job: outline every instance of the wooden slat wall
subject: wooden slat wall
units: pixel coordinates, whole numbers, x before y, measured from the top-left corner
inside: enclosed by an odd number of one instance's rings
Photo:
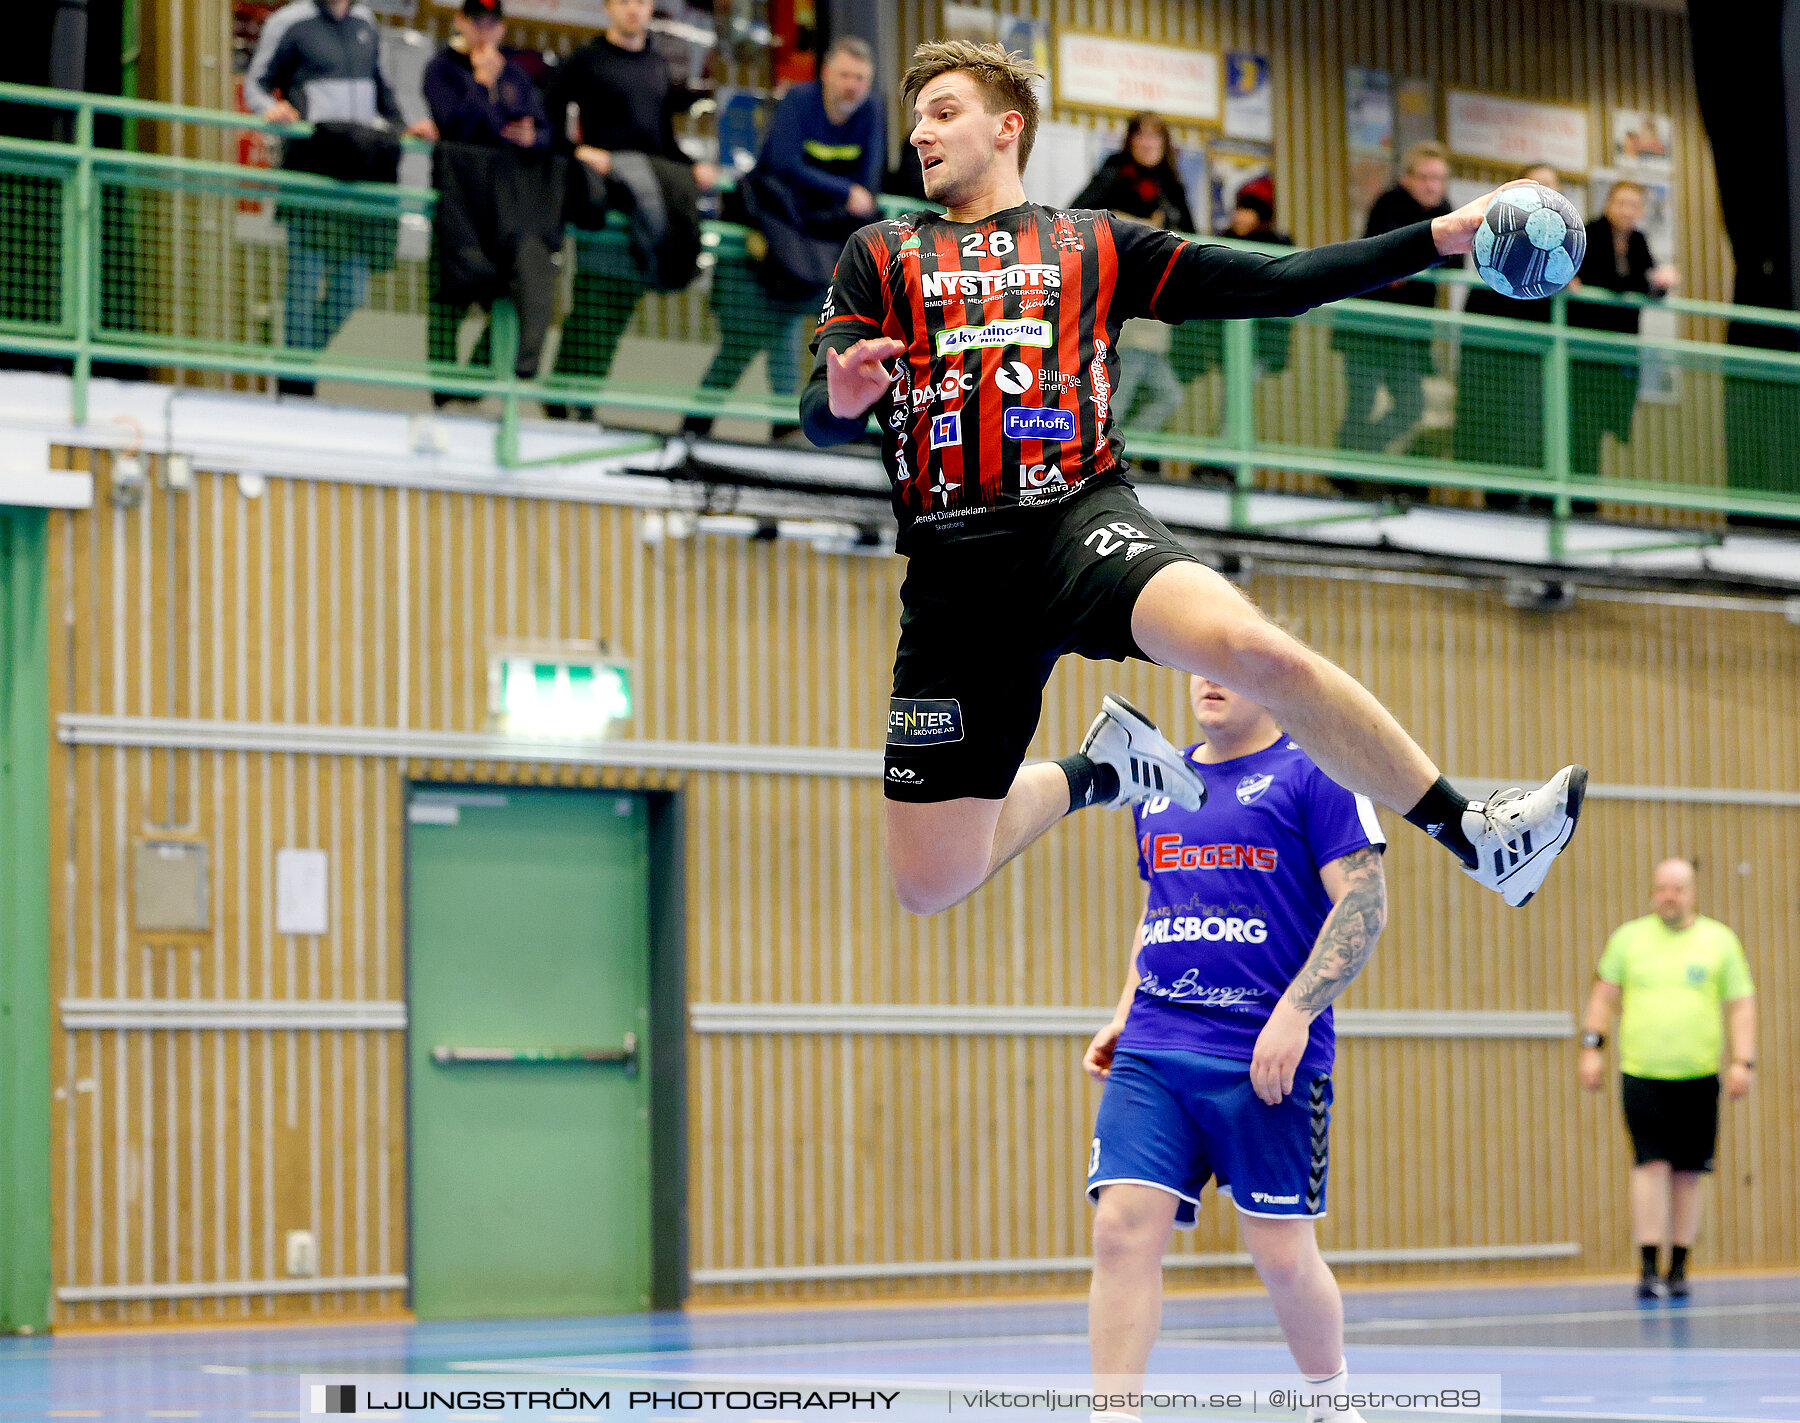
[[[94,455],[101,493],[93,511],[53,517],[56,710],[233,721],[481,730],[494,638],[603,638],[637,665],[641,737],[753,744],[876,746],[882,724],[901,564],[718,537],[646,547],[630,509],[272,479],[258,500],[217,474],[123,512],[106,500],[106,457]],[[403,995],[402,796],[406,778],[674,785],[674,777],[315,756],[58,747],[54,761],[56,997],[393,998]],[[698,1269],[1085,1253],[1086,1211],[1078,1195],[1094,1101],[1072,1039],[694,1036],[691,1099],[693,1265]],[[327,1274],[405,1270],[404,1073],[397,1033],[77,1033],[56,1040],[56,1283],[265,1278],[279,1271],[282,1232],[312,1226]],[[1578,755],[1613,784],[1800,791],[1800,634],[1771,612],[1588,599],[1554,618],[1508,611],[1493,592],[1428,579],[1258,576],[1250,590],[1270,613],[1369,682],[1454,773],[1524,778]],[[1123,818],[1084,814],[1057,830],[968,905],[923,922],[897,910],[881,869],[880,785],[838,777],[688,775],[689,990],[694,1001],[1104,1005],[1114,1000],[1140,892]],[[1596,800],[1568,862],[1527,912],[1507,911],[1391,817],[1394,920],[1353,1007],[1578,1010],[1605,933],[1642,909],[1651,861],[1681,851],[1701,859],[1704,907],[1742,932],[1763,994],[1765,1079],[1748,1106],[1731,1108],[1701,1259],[1707,1266],[1800,1261],[1800,1140],[1782,1067],[1800,1046],[1796,902],[1800,809]],[[1577,1092],[1570,1043],[1358,1041],[1343,1052],[1329,1244],[1359,1248],[1580,1241],[1579,1271],[1628,1265],[1624,1144],[1613,1098]],[[212,853],[213,927],[201,936],[133,932],[127,855],[141,836],[200,839]],[[1150,667],[1067,661],[1049,686],[1037,755],[1074,746],[1103,690],[1119,690],[1174,729],[1188,726],[1182,679]],[[274,934],[269,900],[276,847],[323,847],[332,853],[332,933],[304,941]],[[396,1306],[395,1295],[61,1307],[63,1322],[358,1313]],[[708,1295],[909,1293],[1071,1286],[1069,1275],[708,1289]],[[1231,1227],[1209,1210],[1191,1248],[1234,1249]]]

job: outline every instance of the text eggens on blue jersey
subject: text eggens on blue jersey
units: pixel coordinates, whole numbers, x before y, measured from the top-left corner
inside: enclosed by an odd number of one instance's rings
[[[1140,875],[1149,886],[1143,943],[1136,962],[1141,979],[1119,1047],[1193,1051],[1248,1061],[1275,1004],[1308,959],[1333,904],[1320,878],[1321,867],[1358,850],[1386,844],[1371,803],[1331,781],[1294,742],[1284,737],[1263,751],[1209,766],[1188,757],[1207,783],[1208,802],[1192,813],[1161,797],[1134,807]],[[1314,1022],[1301,1070],[1329,1073],[1336,1049],[1332,1015],[1329,1009]]]

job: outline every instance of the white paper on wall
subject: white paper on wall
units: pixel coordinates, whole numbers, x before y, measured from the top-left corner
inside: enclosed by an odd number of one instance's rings
[[[329,854],[323,850],[282,848],[276,853],[276,931],[283,934],[320,935],[329,932]]]

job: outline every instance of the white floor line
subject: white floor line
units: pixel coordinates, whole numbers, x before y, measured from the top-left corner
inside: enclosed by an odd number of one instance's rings
[[[1517,1409],[1505,1404],[1503,1416],[1507,1418],[1536,1418],[1594,1420],[1598,1423],[1779,1423],[1769,1418],[1716,1415],[1696,1415],[1596,1412],[1574,1412]]]
[[[830,1389],[895,1390],[908,1394],[953,1392],[977,1387],[968,1380],[907,1377],[900,1378],[841,1375],[832,1377],[746,1374],[672,1370],[652,1373],[645,1370],[570,1365],[566,1360],[520,1360],[516,1361],[463,1361],[450,1363],[446,1368],[460,1372],[479,1372],[531,1374],[576,1374],[584,1378],[612,1378],[661,1383],[705,1384],[715,1389],[762,1391],[779,1388],[821,1391]],[[1048,1387],[1037,1374],[1032,1386],[1040,1389]],[[1072,1383],[1070,1391],[1082,1391],[1086,1383]]]
[[[1476,1327],[1489,1324],[1554,1323],[1662,1318],[1669,1319],[1731,1317],[1760,1314],[1779,1316],[1800,1314],[1800,1303],[1687,1306],[1672,1309],[1625,1308],[1606,1310],[1570,1311],[1548,1314],[1527,1312],[1478,1316],[1458,1316],[1436,1319],[1409,1317],[1386,1320],[1346,1321],[1346,1329],[1415,1329]]]
[[[708,1347],[704,1345],[679,1351],[643,1350],[620,1353],[597,1352],[571,1357],[605,1359],[614,1363],[638,1359],[702,1358],[773,1357],[792,1354],[848,1352],[889,1348],[939,1348],[964,1344],[1005,1345],[1038,1343],[1055,1344],[1087,1344],[1086,1333],[1060,1333],[1056,1334],[969,1335],[917,1338],[829,1341],[801,1344],[781,1344]]]

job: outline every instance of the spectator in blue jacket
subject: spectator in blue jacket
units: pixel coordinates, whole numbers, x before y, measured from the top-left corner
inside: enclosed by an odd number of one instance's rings
[[[798,210],[825,216],[842,214],[868,222],[878,215],[874,194],[879,190],[886,155],[882,107],[869,101],[874,71],[872,49],[863,39],[846,35],[833,42],[822,65],[820,80],[796,85],[777,105],[759,157],[758,171],[778,179],[795,194]]]
[[[817,81],[795,85],[777,105],[755,167],[744,181],[745,208],[757,229],[750,236],[751,264],[722,260],[713,273],[712,305],[721,327],[721,344],[701,383],[704,391],[730,391],[759,350],[767,354],[769,389],[777,398],[794,395],[799,380],[798,326],[816,311],[842,243],[859,227],[880,217],[877,201],[886,155],[882,107],[870,98],[874,71],[872,48],[861,38],[843,35],[829,47]],[[712,418],[692,415],[686,423],[687,433],[703,437],[711,432]],[[777,436],[795,427],[780,421]],[[784,241],[778,227],[799,241]]]
[[[452,22],[457,36],[427,64],[421,86],[431,114],[431,138],[490,147],[508,143],[524,149],[548,149],[551,135],[544,102],[531,78],[501,44],[506,26],[501,0],[466,0]]]

